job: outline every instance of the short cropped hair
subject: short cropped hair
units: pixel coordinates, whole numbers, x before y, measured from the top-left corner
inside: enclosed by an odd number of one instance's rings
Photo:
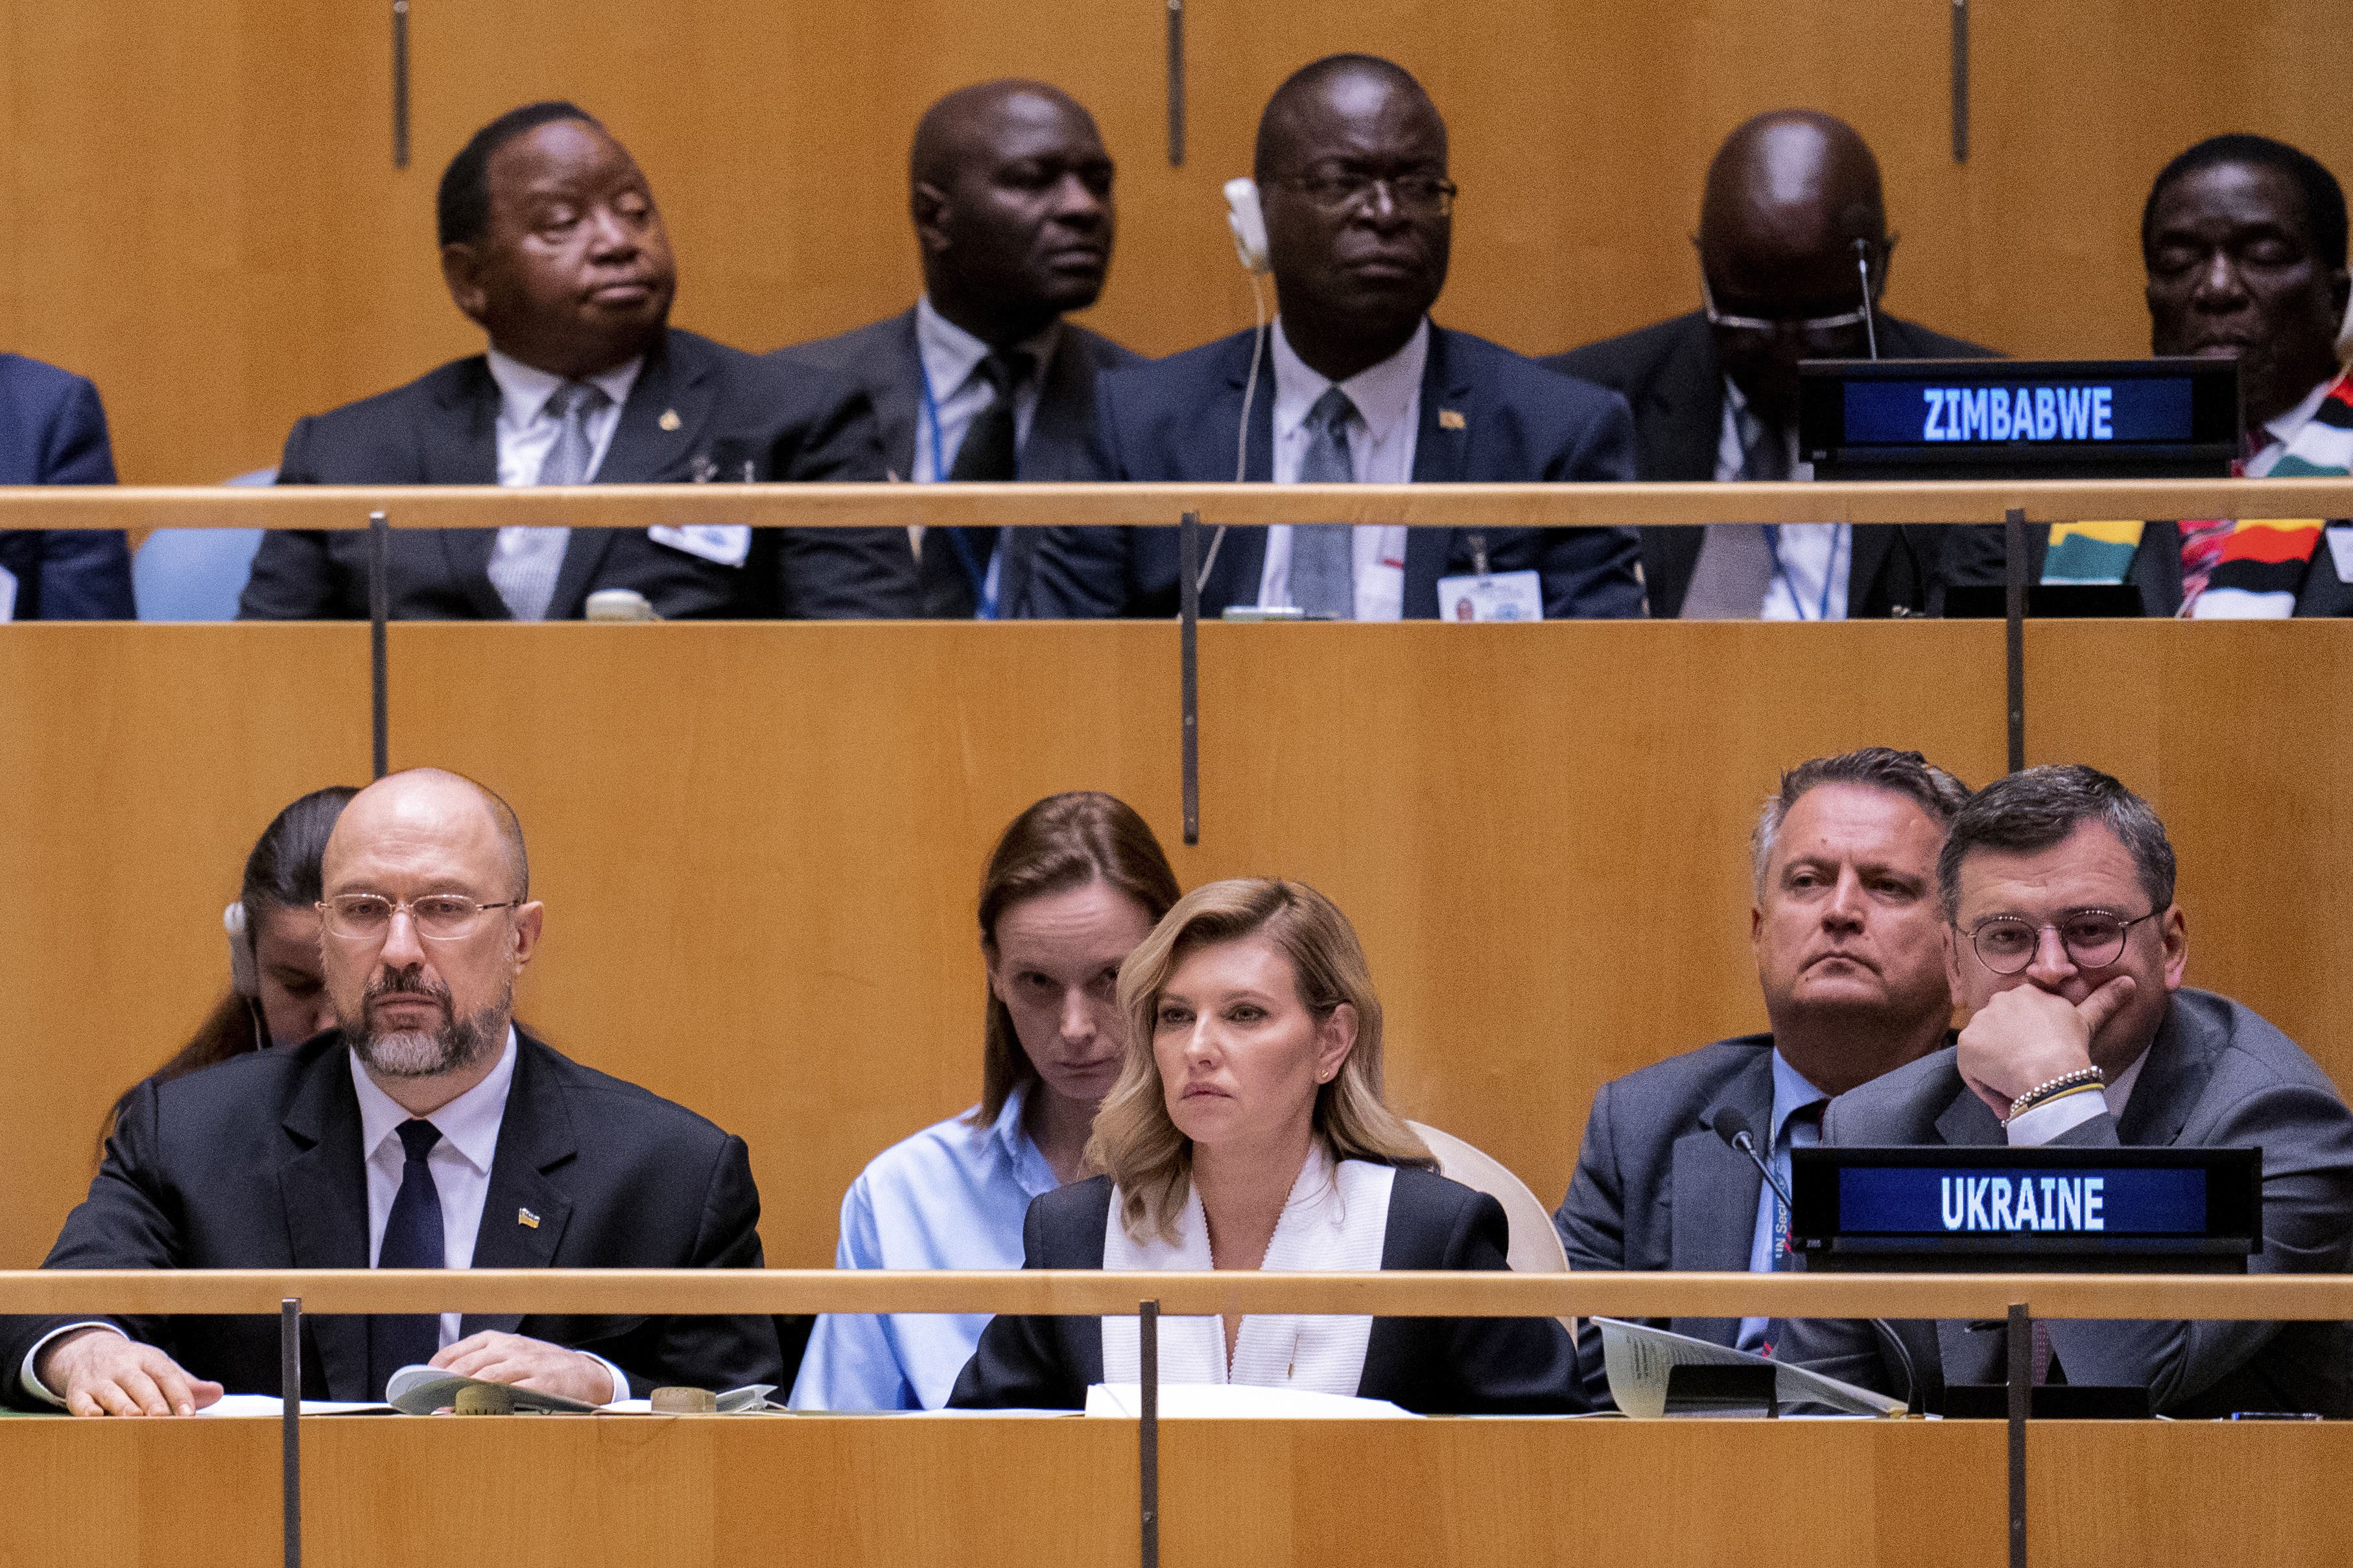
[[[2289,178],[2302,192],[2312,244],[2318,259],[2333,269],[2344,269],[2348,264],[2348,206],[2340,184],[2327,167],[2300,149],[2267,137],[2246,133],[2230,133],[2203,140],[2175,157],[2161,170],[2153,184],[2144,207],[2141,234],[2145,260],[2150,247],[2155,212],[2159,198],[2171,184],[2194,172],[2226,163],[2244,163],[2275,170]]]
[[[1356,75],[1377,77],[1427,101],[1430,95],[1411,72],[1390,59],[1364,53],[1340,53],[1324,57],[1298,68],[1274,89],[1261,113],[1254,142],[1252,176],[1261,184],[1272,180],[1278,173],[1274,165],[1277,125],[1293,104],[1335,78]]]
[[[1801,798],[1817,786],[1832,784],[1857,784],[1890,792],[1909,798],[1939,825],[1947,827],[1969,795],[1968,786],[1953,774],[1928,762],[1921,752],[1874,746],[1809,760],[1783,773],[1778,793],[1765,803],[1752,837],[1752,866],[1757,896],[1763,895],[1768,864],[1782,822]]]
[[[2112,775],[2084,764],[2045,765],[2010,774],[1980,789],[1955,816],[1938,863],[1939,883],[1947,920],[1957,916],[1958,876],[1964,859],[1973,849],[2030,854],[2054,847],[2086,824],[2098,824],[2113,833],[2132,857],[2141,886],[2157,911],[2169,908],[2174,897],[2178,860],[2160,820],[2147,804]]]
[[[491,215],[487,169],[491,157],[508,142],[543,125],[562,121],[576,121],[603,130],[601,122],[569,100],[543,100],[512,109],[478,130],[449,163],[437,190],[437,223],[439,245],[477,243],[487,232]]]

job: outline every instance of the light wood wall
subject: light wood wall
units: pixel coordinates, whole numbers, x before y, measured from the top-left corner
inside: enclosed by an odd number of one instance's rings
[[[207,482],[272,461],[293,418],[397,384],[480,343],[446,299],[433,258],[431,198],[441,167],[477,124],[531,97],[571,96],[607,120],[649,170],[681,255],[681,322],[755,349],[841,329],[906,306],[917,283],[904,198],[905,142],[920,109],[945,89],[999,74],[1037,75],[1064,85],[1094,110],[1119,163],[1124,234],[1096,327],[1157,354],[1247,325],[1250,300],[1225,239],[1218,185],[1246,168],[1258,108],[1284,73],[1324,51],[1387,53],[1422,75],[1450,121],[1462,199],[1444,320],[1530,353],[1555,351],[1695,306],[1691,234],[1705,160],[1733,124],[1768,107],[1813,105],[1850,118],[1879,150],[1900,235],[1889,307],[2021,354],[2131,354],[2146,352],[2136,220],[2153,171],[2196,137],[2238,128],[2279,134],[2353,174],[2340,64],[2353,47],[2353,11],[2336,0],[2098,0],[1973,7],[1973,151],[1966,167],[1949,156],[1947,6],[1866,0],[1715,0],[1700,6],[1501,0],[1473,9],[1426,0],[1190,0],[1190,158],[1180,171],[1166,164],[1159,0],[924,0],[864,7],[816,0],[647,6],[629,0],[417,0],[413,7],[415,164],[391,169],[388,5],[282,0],[84,0],[13,9],[0,30],[0,343],[93,375],[110,403],[123,474],[134,482]]]
[[[971,910],[984,857],[1006,821],[1041,794],[1092,786],[1126,797],[1159,832],[1186,886],[1235,874],[1290,874],[1332,893],[1358,925],[1388,1009],[1392,1096],[1405,1111],[1488,1148],[1552,1203],[1565,1191],[1595,1087],[1665,1055],[1763,1026],[1746,942],[1746,833],[1781,769],[1810,755],[1875,742],[1916,747],[1978,784],[2004,764],[1999,624],[1208,626],[1202,632],[1202,845],[1178,844],[1176,628],[1147,624],[393,626],[393,761],[459,767],[506,793],[525,823],[548,933],[519,1005],[564,1050],[702,1110],[751,1141],[773,1263],[829,1262],[841,1190],[874,1152],[976,1098],[983,984]],[[0,1207],[0,1268],[37,1263],[94,1166],[96,1129],[111,1097],[167,1056],[226,986],[218,915],[252,838],[284,800],[368,769],[364,627],[24,626],[0,641],[0,1101],[17,1107]],[[2353,984],[2337,917],[2353,852],[2337,805],[2353,743],[2329,717],[2353,676],[2353,626],[2098,623],[2030,626],[2030,759],[2100,763],[2151,795],[2181,850],[2192,981],[2247,1000],[2353,1084]]]

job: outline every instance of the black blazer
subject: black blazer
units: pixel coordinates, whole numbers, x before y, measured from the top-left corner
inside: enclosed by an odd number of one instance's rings
[[[1108,457],[1095,429],[1097,374],[1147,361],[1108,338],[1064,321],[1056,351],[1044,368],[1039,404],[1017,461],[1018,478],[1024,481],[1091,481],[1112,478]],[[773,357],[832,372],[865,390],[876,411],[884,460],[889,476],[904,480],[913,472],[923,376],[913,309],[832,337],[779,349]],[[939,549],[925,549],[919,567],[923,615],[932,617],[969,618],[975,607],[969,582],[944,541]],[[998,574],[1001,615],[1018,615],[1026,603],[1038,529],[1016,528]]]
[[[819,371],[778,363],[673,328],[645,361],[596,475],[596,483],[681,483],[701,475],[766,480],[868,480],[883,477],[871,405],[863,393]],[[665,618],[731,617],[858,618],[913,615],[915,565],[903,530],[759,529],[741,567],[725,566],[655,542],[643,531],[584,527],[571,534],[548,612],[549,619],[579,618],[589,593],[607,588],[634,588]],[[279,484],[496,484],[499,390],[483,355],[449,363],[408,385],[298,422],[287,440]],[[265,536],[239,605],[242,618],[364,618],[369,614],[365,532],[275,531]],[[506,620],[509,612],[487,575],[496,529],[395,530],[390,540],[390,613],[395,618]]]
[[[1414,482],[1626,480],[1632,477],[1632,427],[1622,399],[1599,387],[1552,374],[1493,342],[1433,325],[1422,386],[1413,472]],[[1254,333],[1246,331],[1169,358],[1102,378],[1098,420],[1115,479],[1138,481],[1229,482]],[[1638,541],[1632,529],[1415,529],[1409,533],[1403,609],[1406,618],[1436,617],[1438,579],[1472,570],[1481,537],[1496,573],[1533,568],[1541,574],[1546,618],[1632,617],[1641,614]],[[1043,617],[1171,616],[1178,612],[1178,530],[1052,528],[1040,531],[1028,612]],[[1264,528],[1227,528],[1201,597],[1201,613],[1214,617],[1229,605],[1256,605],[1264,561]],[[1263,483],[1272,477],[1273,370],[1270,355],[1261,366],[1249,432],[1247,478]]]
[[[1586,1408],[1569,1336],[1555,1319],[1376,1319],[1357,1393],[1423,1414],[1573,1413]],[[961,1408],[1082,1408],[1089,1387],[1103,1381],[1101,1320],[1097,1317],[1001,1317],[991,1320],[948,1403]],[[1504,1213],[1493,1198],[1418,1167],[1399,1167],[1396,1172],[1381,1265],[1382,1269],[1505,1269],[1508,1232]],[[1102,1268],[1112,1193],[1110,1178],[1097,1177],[1039,1196],[1029,1206],[1024,1224],[1025,1268]]]
[[[111,484],[117,482],[105,416],[97,389],[87,378],[15,353],[0,353],[0,485]],[[0,566],[16,579],[14,619],[134,619],[132,557],[124,533],[115,530],[0,530]]]
[[[2147,521],[2125,580],[2139,590],[2143,616],[2167,618],[2179,614],[2184,595],[2179,523],[2168,521]],[[1947,576],[1954,585],[2002,585],[2007,584],[2006,530],[2001,524],[1954,528],[1947,550]],[[2353,586],[2339,578],[2326,538],[2318,542],[2302,577],[2294,614],[2297,617],[2353,616]],[[2050,542],[2050,525],[2034,525],[2026,529],[2028,583],[2040,583]]]
[[[1542,360],[1546,365],[1620,391],[1630,404],[1637,429],[1639,479],[1655,482],[1708,482],[1715,479],[1724,408],[1724,375],[1704,313],[1694,312]],[[1899,604],[1915,612],[1942,607],[1935,579],[1945,528],[1880,524],[1854,528],[1848,609],[1850,618],[1887,617]],[[1704,535],[1693,526],[1641,529],[1643,563],[1651,616],[1662,619],[1679,616]],[[1877,324],[1882,356],[1890,359],[1997,357],[1995,352],[1884,314]]]
[[[88,1198],[70,1214],[45,1268],[363,1268],[370,1266],[360,1114],[343,1037],[332,1030],[300,1047],[251,1054],[176,1080],[140,1085],[115,1131]],[[674,1103],[575,1063],[519,1030],[518,1056],[472,1261],[476,1268],[761,1268],[757,1198],[744,1142]],[[602,1355],[628,1373],[633,1396],[669,1384],[722,1389],[755,1382],[785,1384],[775,1327],[768,1318],[467,1314],[464,1331],[507,1331]],[[108,1320],[231,1392],[275,1393],[281,1385],[277,1318],[122,1316]],[[370,1399],[365,1317],[305,1315],[302,1359],[305,1398]],[[15,1372],[36,1342],[71,1319],[0,1319],[0,1397],[28,1405]],[[531,1228],[516,1217],[526,1207],[540,1222]]]

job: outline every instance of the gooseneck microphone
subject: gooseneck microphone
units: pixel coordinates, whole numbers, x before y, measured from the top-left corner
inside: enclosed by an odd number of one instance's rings
[[[1715,1132],[1728,1146],[1746,1155],[1788,1211],[1794,1215],[1795,1205],[1788,1186],[1757,1149],[1747,1119],[1737,1109],[1719,1110],[1713,1123]],[[1917,1398],[1917,1376],[1907,1347],[1888,1320],[1870,1319],[1884,1342],[1893,1347],[1906,1382],[1906,1405],[1912,1405]]]

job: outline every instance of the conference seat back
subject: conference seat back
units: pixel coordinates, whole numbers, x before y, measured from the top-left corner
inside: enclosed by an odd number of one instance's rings
[[[1507,1260],[1515,1272],[1568,1272],[1571,1267],[1549,1211],[1528,1186],[1498,1160],[1458,1137],[1418,1121],[1408,1122],[1440,1162],[1440,1174],[1494,1197],[1505,1211],[1510,1232]],[[1574,1339],[1578,1328],[1573,1315],[1559,1320]]]

